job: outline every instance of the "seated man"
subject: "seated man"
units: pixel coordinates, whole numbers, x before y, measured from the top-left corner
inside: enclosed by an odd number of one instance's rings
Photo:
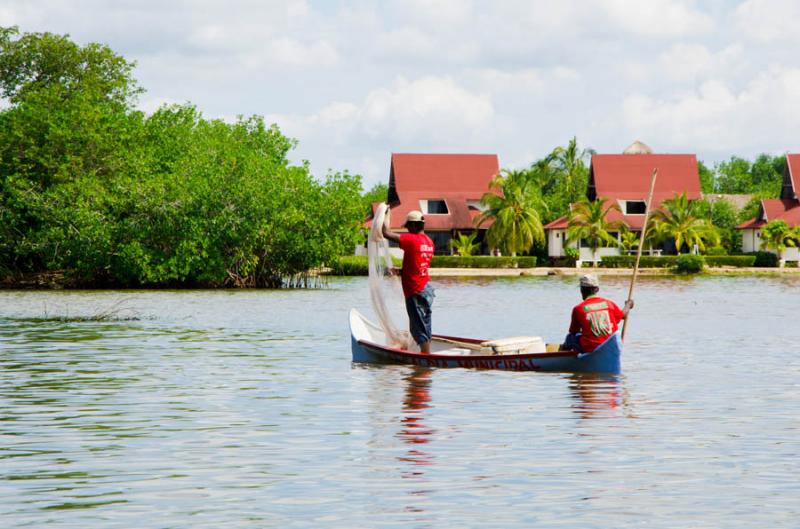
[[[593,275],[585,275],[580,278],[579,284],[583,301],[573,308],[569,333],[562,347],[563,350],[573,350],[581,352],[589,352],[593,351],[618,329],[618,323],[627,316],[629,312],[634,306],[633,300],[626,301],[622,310],[612,301],[596,295],[599,291],[599,282],[597,277]]]

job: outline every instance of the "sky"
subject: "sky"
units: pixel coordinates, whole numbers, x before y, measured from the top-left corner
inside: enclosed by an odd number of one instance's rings
[[[762,152],[778,154],[800,150],[800,32],[796,29],[800,5],[796,0],[695,1],[687,0],[374,0],[370,1],[282,0],[0,0],[0,26],[18,25],[21,31],[68,34],[78,43],[101,42],[138,64],[134,74],[145,91],[137,105],[149,113],[163,104],[192,102],[208,118],[234,119],[239,115],[260,115],[300,142],[292,160],[308,160],[315,175],[344,170],[363,175],[365,187],[387,181],[391,152],[497,153],[503,168],[524,168],[575,136],[582,147],[615,154],[639,139],[658,153],[694,153],[709,165],[738,155],[749,159]]]

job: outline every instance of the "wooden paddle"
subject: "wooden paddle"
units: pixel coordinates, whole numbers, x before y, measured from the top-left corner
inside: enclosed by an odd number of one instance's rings
[[[652,199],[658,171],[658,169],[654,167],[652,174],[649,195],[645,211],[644,224],[641,233],[633,274],[630,285],[627,301],[632,299],[635,283],[637,278],[640,260],[644,244],[646,231],[651,209]],[[630,317],[630,312],[624,321],[621,336],[621,340],[624,342],[625,335]]]

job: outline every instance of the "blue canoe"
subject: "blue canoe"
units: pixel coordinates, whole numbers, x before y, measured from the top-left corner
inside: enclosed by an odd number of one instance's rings
[[[427,367],[488,369],[522,371],[601,373],[620,373],[622,344],[619,331],[611,336],[599,347],[591,353],[579,353],[572,351],[562,351],[513,354],[487,354],[479,348],[485,341],[480,339],[466,338],[438,335],[433,336],[430,353],[415,352],[396,348],[389,345],[382,329],[368,320],[354,308],[350,310],[350,322],[352,361],[360,363],[397,364],[407,364]]]

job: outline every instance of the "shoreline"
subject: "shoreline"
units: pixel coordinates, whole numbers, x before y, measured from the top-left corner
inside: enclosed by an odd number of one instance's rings
[[[429,275],[433,278],[478,278],[576,276],[589,273],[604,276],[630,277],[633,273],[633,268],[605,268],[545,267],[523,268],[429,268]],[[248,290],[269,289],[265,287],[185,287],[180,286],[140,288],[132,287],[115,287],[104,285],[74,285],[66,283],[62,274],[50,273],[13,278],[9,277],[0,279],[0,290],[140,290],[144,291],[157,290]],[[800,276],[800,268],[734,267],[706,267],[702,272],[687,274],[678,274],[670,268],[640,268],[637,275],[647,277],[660,277],[731,276]],[[342,276],[332,275],[323,272],[314,274],[317,278],[336,277],[366,277],[363,275],[346,275]]]
[[[633,269],[625,268],[594,268],[538,267],[534,268],[507,268],[503,269],[493,268],[429,268],[430,277],[509,277],[530,276],[534,277],[549,276],[573,276],[591,273],[603,276],[629,276],[633,275]],[[639,268],[638,276],[668,276],[681,275],[690,276],[705,275],[778,275],[795,274],[800,275],[800,268],[758,268],[754,267],[738,268],[715,267],[706,269],[696,274],[677,274],[669,268]]]

